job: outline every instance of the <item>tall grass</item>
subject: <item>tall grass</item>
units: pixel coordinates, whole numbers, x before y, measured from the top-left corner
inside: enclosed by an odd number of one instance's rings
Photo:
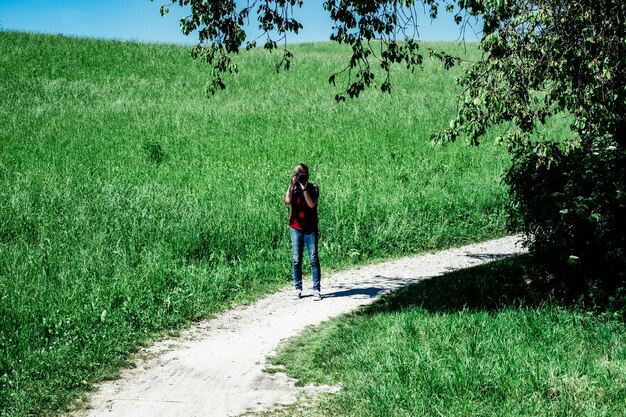
[[[383,258],[466,243],[504,234],[504,190],[500,181],[508,162],[503,150],[488,143],[477,149],[459,143],[439,148],[428,143],[430,134],[446,126],[456,107],[454,78],[460,69],[447,72],[431,61],[414,74],[395,72],[393,96],[370,91],[358,100],[336,105],[327,77],[347,60],[349,51],[330,44],[297,45],[291,72],[275,74],[272,67],[277,57],[259,49],[239,56],[242,73],[228,80],[228,90],[208,99],[203,91],[209,75],[207,67],[190,59],[188,47],[91,40],[0,31],[0,331],[0,412],[4,417],[43,414],[63,408],[100,378],[112,377],[136,347],[165,330],[171,330],[281,287],[290,281],[287,210],[281,202],[294,164],[308,162],[314,182],[320,184],[321,259],[323,271]],[[470,45],[467,57],[476,56],[477,50]],[[438,45],[455,51],[456,45]]]
[[[342,384],[339,393],[315,401],[307,410],[291,406],[284,415],[381,417],[388,416],[621,416],[626,408],[626,330],[623,322],[559,303],[535,282],[544,280],[525,258],[443,275],[415,285],[381,300],[376,304],[357,313],[325,323],[288,342],[272,361],[286,366],[287,373],[303,382]]]

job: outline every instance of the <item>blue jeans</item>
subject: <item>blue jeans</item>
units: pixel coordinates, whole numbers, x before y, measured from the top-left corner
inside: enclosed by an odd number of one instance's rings
[[[290,227],[290,232],[292,244],[292,266],[294,285],[296,289],[302,289],[302,262],[303,246],[306,245],[307,252],[311,267],[313,284],[313,289],[320,292],[320,267],[318,255],[318,231],[308,232],[304,232]]]

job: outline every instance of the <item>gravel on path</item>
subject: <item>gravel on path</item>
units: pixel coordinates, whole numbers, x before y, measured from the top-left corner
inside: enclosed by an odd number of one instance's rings
[[[267,410],[278,405],[293,402],[302,390],[310,391],[311,387],[297,387],[285,374],[264,372],[267,357],[273,354],[281,342],[298,334],[305,328],[353,310],[362,305],[370,303],[383,294],[417,282],[452,271],[523,253],[520,243],[520,236],[512,236],[433,253],[407,257],[392,261],[338,272],[322,277],[322,301],[314,301],[310,290],[305,289],[302,300],[293,300],[293,288],[287,288],[263,298],[252,304],[228,311],[209,321],[200,323],[181,333],[180,337],[160,341],[138,353],[135,368],[123,370],[119,379],[100,383],[91,399],[89,408],[75,415],[94,417],[149,417],[238,416],[245,412]]]

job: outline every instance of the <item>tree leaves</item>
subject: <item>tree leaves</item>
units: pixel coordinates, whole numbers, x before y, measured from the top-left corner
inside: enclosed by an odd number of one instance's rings
[[[207,89],[211,95],[227,87],[222,76],[229,73],[238,73],[238,68],[232,57],[237,54],[244,45],[247,51],[257,46],[256,40],[247,40],[247,34],[244,28],[248,24],[251,11],[255,11],[258,23],[265,36],[264,48],[270,50],[278,49],[279,42],[286,41],[286,32],[298,33],[302,26],[299,21],[291,17],[294,8],[301,7],[302,0],[251,0],[244,4],[235,0],[204,1],[200,0],[176,0],[167,5],[161,5],[160,10],[162,15],[168,14],[170,6],[176,5],[190,9],[191,13],[180,20],[180,29],[186,36],[197,30],[198,43],[192,50],[192,58],[200,59],[212,66],[212,76]],[[290,69],[292,55],[285,44],[281,59],[275,66],[276,71]]]
[[[511,205],[533,253],[553,270],[563,270],[571,256],[577,256],[576,267],[583,280],[596,278],[609,287],[624,283],[624,227],[620,219],[626,207],[625,153],[626,115],[626,43],[621,41],[626,35],[626,3],[618,1],[571,0],[563,3],[548,0],[526,1],[504,1],[492,0],[479,5],[468,1],[465,6],[482,10],[484,21],[482,47],[485,52],[483,59],[471,67],[460,81],[465,88],[460,100],[456,123],[447,130],[436,135],[435,140],[452,139],[465,134],[475,144],[488,127],[505,123],[511,126],[501,140],[512,155],[513,164],[506,177],[506,183],[510,187]],[[549,116],[560,113],[571,114],[574,119],[571,128],[576,138],[544,138],[538,132]],[[614,156],[601,151],[608,148],[622,149]]]
[[[395,65],[402,65],[411,71],[423,64],[423,56],[419,50],[417,25],[418,17],[416,6],[420,5],[426,8],[432,18],[436,18],[441,2],[449,12],[454,9],[454,1],[416,0],[328,0],[322,5],[335,23],[330,39],[341,44],[349,44],[352,48],[352,54],[345,68],[333,74],[329,82],[336,86],[339,78],[343,79],[344,90],[336,96],[356,98],[366,89],[376,89],[374,66],[378,66],[386,76],[380,86],[382,92],[391,93],[390,70]],[[213,94],[224,87],[223,74],[238,72],[232,58],[245,45],[246,50],[256,47],[256,40],[247,40],[246,26],[253,11],[264,38],[263,47],[269,50],[279,49],[279,43],[283,43],[281,60],[274,65],[277,72],[290,69],[292,54],[287,48],[286,40],[289,33],[297,34],[304,26],[293,17],[295,10],[303,5],[302,0],[250,0],[241,3],[234,0],[207,1],[197,0],[176,0],[167,5],[161,5],[161,15],[166,14],[171,6],[190,7],[191,13],[180,21],[181,30],[186,36],[197,31],[198,43],[191,53],[194,58],[201,59],[211,65],[214,79],[210,83],[209,91]],[[442,60],[445,68],[458,64],[458,58],[441,53],[431,55]],[[454,20],[461,25],[463,18],[458,13]]]

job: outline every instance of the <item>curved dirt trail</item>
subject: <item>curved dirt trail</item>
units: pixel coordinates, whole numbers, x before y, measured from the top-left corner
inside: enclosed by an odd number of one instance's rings
[[[305,281],[304,299],[292,301],[292,289],[288,288],[268,296],[250,305],[225,312],[214,319],[197,325],[181,334],[178,338],[161,341],[139,353],[136,367],[122,372],[120,379],[100,384],[91,399],[90,408],[78,415],[94,417],[106,416],[151,417],[236,416],[245,412],[264,410],[276,405],[294,401],[301,388],[296,388],[291,380],[281,373],[271,374],[263,372],[266,358],[273,353],[281,341],[296,335],[306,327],[350,311],[361,305],[370,303],[379,295],[425,279],[451,271],[522,253],[518,236],[512,236],[434,253],[408,257],[393,261],[335,273],[322,277],[323,301],[313,301]]]

